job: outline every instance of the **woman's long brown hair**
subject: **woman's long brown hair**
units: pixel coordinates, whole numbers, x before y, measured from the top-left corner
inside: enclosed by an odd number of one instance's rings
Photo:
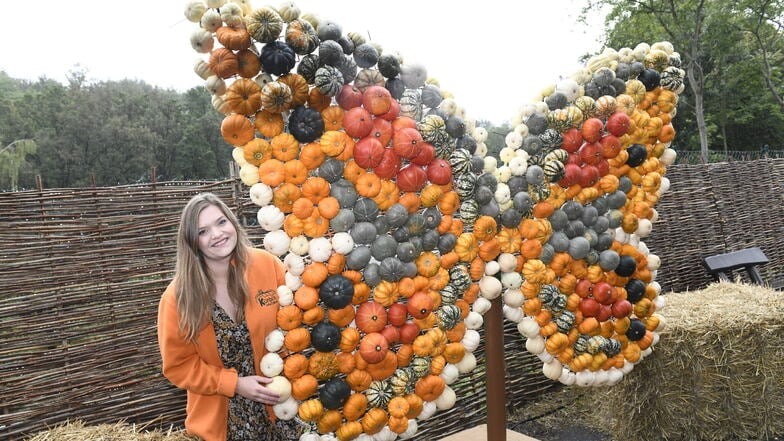
[[[180,331],[187,340],[195,341],[198,332],[209,322],[215,293],[214,283],[198,247],[198,218],[203,209],[211,205],[218,207],[226,218],[237,230],[237,243],[232,256],[228,280],[228,294],[237,309],[237,317],[243,317],[244,313],[247,287],[244,276],[249,257],[251,245],[244,230],[239,224],[237,218],[221,199],[211,193],[202,193],[193,197],[185,206],[181,216],[177,238],[177,256],[175,270],[176,299]]]

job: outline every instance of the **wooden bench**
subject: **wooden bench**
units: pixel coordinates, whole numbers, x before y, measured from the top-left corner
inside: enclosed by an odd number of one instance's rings
[[[709,273],[713,276],[716,281],[734,281],[734,271],[741,269],[745,270],[751,282],[761,285],[767,285],[760,274],[757,266],[766,264],[770,261],[759,247],[754,247],[728,253],[710,256],[703,258],[703,264]]]

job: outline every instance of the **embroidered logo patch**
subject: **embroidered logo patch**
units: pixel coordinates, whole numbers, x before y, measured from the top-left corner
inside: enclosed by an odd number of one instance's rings
[[[275,290],[259,290],[256,296],[256,299],[261,306],[268,306],[273,305],[277,303],[277,298]]]

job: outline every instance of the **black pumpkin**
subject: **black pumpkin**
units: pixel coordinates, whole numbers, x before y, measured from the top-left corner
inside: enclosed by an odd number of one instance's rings
[[[321,301],[328,307],[334,309],[341,309],[351,303],[354,295],[354,285],[349,279],[341,275],[331,275],[323,282],[319,288],[319,296]]]
[[[478,186],[475,191],[474,197],[478,204],[483,205],[489,202],[494,199],[494,194],[488,187],[484,186]]]
[[[400,73],[400,63],[397,57],[392,54],[382,54],[378,59],[378,69],[385,78],[391,79],[397,77]]]
[[[626,255],[621,255],[619,263],[615,270],[618,275],[622,277],[629,277],[635,272],[636,268],[636,262],[634,258]]]
[[[455,147],[458,148],[463,149],[471,153],[476,151],[477,144],[475,139],[469,134],[465,134],[455,140]],[[482,171],[484,167],[484,161],[482,157],[478,156],[472,156],[472,169],[476,174]]]
[[[504,227],[511,228],[515,228],[519,225],[522,220],[522,214],[516,210],[505,210],[501,215],[501,223]]]
[[[497,189],[498,181],[492,173],[485,173],[476,178],[476,186],[485,186],[489,188],[494,194]]]
[[[336,377],[329,380],[323,385],[319,391],[319,399],[325,408],[332,410],[340,408],[347,400],[351,393],[351,388],[343,379]]]
[[[423,215],[425,221],[424,225],[426,230],[435,230],[438,225],[440,224],[442,217],[437,207],[431,207],[424,210]]]
[[[643,163],[647,157],[647,151],[644,145],[638,144],[633,144],[627,148],[628,155],[627,164],[631,167],[635,167]]]
[[[324,121],[319,111],[301,105],[294,108],[289,118],[289,122],[288,127],[290,132],[296,140],[303,144],[311,142],[321,137],[324,131]]]
[[[534,204],[533,200],[529,194],[526,191],[522,190],[515,193],[512,199],[514,209],[523,215],[527,216],[531,211]]]
[[[332,20],[320,20],[317,27],[317,34],[320,40],[337,40],[341,37],[342,33],[342,28],[340,24]]]
[[[261,52],[260,59],[264,71],[274,75],[280,76],[290,72],[294,68],[296,60],[296,56],[292,48],[282,41],[273,41],[264,45]]]
[[[424,215],[419,213],[415,213],[410,215],[407,221],[405,226],[410,236],[419,236],[423,234],[426,227],[426,220]]]
[[[642,299],[645,294],[646,287],[645,283],[638,279],[630,279],[625,286],[627,293],[627,300],[632,303],[635,303]]]
[[[311,331],[311,337],[312,345],[317,351],[326,352],[330,352],[338,347],[341,339],[341,331],[339,327],[331,322],[327,321],[323,321],[314,326]]]
[[[637,319],[631,318],[630,325],[626,332],[626,336],[629,340],[634,341],[639,341],[644,337],[646,333],[646,329],[645,324],[641,321]]]
[[[529,129],[529,135],[537,135],[537,137],[547,129],[548,125],[547,119],[542,113],[535,112],[527,118],[526,123]]]
[[[660,82],[660,75],[657,70],[648,68],[643,70],[638,76],[637,79],[642,82],[646,89],[646,91],[651,91],[658,87]]]

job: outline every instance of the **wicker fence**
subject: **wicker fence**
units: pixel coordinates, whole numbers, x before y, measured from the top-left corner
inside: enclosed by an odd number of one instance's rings
[[[240,182],[234,179],[220,182],[171,182],[104,188],[44,189],[0,194],[0,416],[0,440],[16,439],[65,421],[80,419],[89,424],[112,423],[120,420],[163,427],[180,425],[184,416],[184,393],[171,386],[162,376],[154,327],[158,300],[171,276],[175,251],[173,238],[183,203],[197,192],[210,191],[222,197],[247,224],[253,243],[260,244],[260,229],[254,226],[256,213]],[[698,261],[702,256],[759,245],[772,261],[762,272],[768,278],[780,278],[784,270],[784,249],[780,248],[784,219],[783,189],[784,159],[698,166],[673,166],[668,172],[673,188],[658,206],[661,218],[647,244],[664,261],[659,276],[666,290],[698,289],[710,281]],[[460,398],[456,406],[421,425],[423,439],[434,439],[479,424],[485,419],[484,347],[477,349],[478,369],[454,387]],[[527,353],[514,325],[505,325],[508,407],[512,410],[558,386],[539,373],[539,360]]]

